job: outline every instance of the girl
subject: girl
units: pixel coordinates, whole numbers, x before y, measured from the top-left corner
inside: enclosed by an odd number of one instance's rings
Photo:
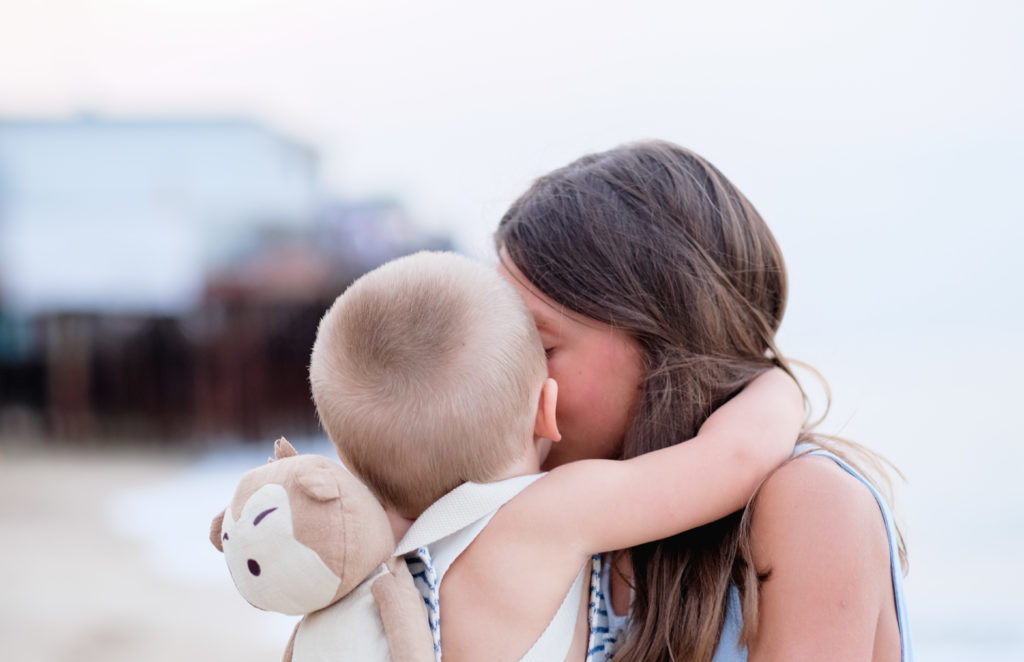
[[[683,148],[665,142],[645,142],[587,156],[538,180],[505,214],[496,233],[501,272],[516,285],[534,316],[548,356],[550,374],[562,386],[557,421],[563,440],[550,452],[545,469],[581,458],[630,458],[692,438],[710,413],[759,375],[775,367],[793,373],[773,341],[785,308],[787,283],[783,259],[771,232],[745,197],[711,164]],[[605,641],[616,662],[675,660],[911,660],[902,588],[903,543],[876,488],[846,457],[853,451],[876,467],[875,456],[848,443],[822,437],[806,426],[800,441],[812,442],[766,480],[748,508],[708,525],[612,556],[605,569],[610,619],[629,614],[625,641]],[[642,371],[622,370],[607,347],[625,345],[642,357]]]

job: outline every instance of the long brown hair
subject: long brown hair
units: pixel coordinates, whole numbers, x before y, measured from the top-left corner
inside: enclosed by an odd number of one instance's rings
[[[760,373],[777,366],[793,374],[774,341],[785,308],[788,285],[783,257],[772,233],[749,201],[711,164],[692,152],[671,143],[650,140],[583,157],[537,180],[506,212],[496,233],[496,242],[534,286],[556,302],[583,315],[625,330],[641,344],[647,364],[642,397],[622,444],[621,458],[629,458],[693,438],[708,416]],[[711,660],[724,624],[729,586],[735,583],[742,596],[746,641],[756,624],[758,575],[750,559],[748,520],[741,511],[702,527],[631,549],[634,594],[627,642],[615,658],[624,662],[651,662],[663,660]]]

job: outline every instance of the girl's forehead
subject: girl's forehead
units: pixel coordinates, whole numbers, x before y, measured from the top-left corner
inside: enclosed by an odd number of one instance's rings
[[[500,249],[497,270],[504,277],[517,289],[534,318],[538,328],[550,328],[575,315],[572,311],[566,310],[564,306],[555,302],[537,288],[518,268],[511,260],[504,249]]]
[[[607,325],[570,309],[552,299],[542,292],[523,274],[502,249],[499,255],[498,272],[516,288],[534,319],[535,324],[541,333],[561,334],[583,329],[605,329]]]

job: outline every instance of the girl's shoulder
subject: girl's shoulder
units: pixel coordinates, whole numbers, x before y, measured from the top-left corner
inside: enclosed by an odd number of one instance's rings
[[[754,501],[751,525],[751,540],[754,563],[759,572],[769,573],[766,581],[790,589],[809,606],[818,600],[827,603],[847,595],[868,596],[871,592],[863,589],[874,585],[879,593],[875,598],[891,595],[889,539],[879,503],[867,485],[828,456],[804,455],[789,461],[767,478]]]
[[[910,659],[901,584],[899,580],[897,552],[890,535],[891,514],[879,495],[856,471],[832,457],[813,454],[799,456],[782,466],[765,481],[753,504],[750,539],[754,565],[764,577],[759,593],[759,624],[750,648],[765,656],[783,659],[840,659],[834,652],[843,651],[848,659],[868,659],[874,650],[903,651],[903,659]]]
[[[876,497],[864,482],[847,471],[834,460],[827,456],[810,454],[797,457],[783,465],[766,479],[755,498],[752,525],[752,535],[759,539],[771,539],[781,535],[797,536],[796,541],[807,536],[819,546],[829,542],[862,540],[865,533],[879,539],[882,551],[887,551],[885,526]]]
[[[840,659],[834,652],[845,651],[848,659],[869,659],[882,615],[886,615],[887,632],[894,632],[893,589],[890,577],[890,553],[886,527],[878,502],[864,484],[829,457],[810,455],[797,458],[781,466],[765,482],[754,503],[751,538],[754,565],[764,578],[759,590],[760,618],[751,648],[768,657],[783,659]]]

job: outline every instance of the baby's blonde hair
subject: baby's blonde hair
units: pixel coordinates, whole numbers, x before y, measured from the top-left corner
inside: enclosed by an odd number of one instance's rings
[[[381,502],[410,518],[465,481],[487,482],[523,454],[532,435],[540,388],[547,374],[543,348],[530,314],[515,289],[493,269],[454,253],[422,252],[392,261],[360,277],[339,297],[321,320],[311,354],[310,381],[318,416],[346,465],[370,487]]]

